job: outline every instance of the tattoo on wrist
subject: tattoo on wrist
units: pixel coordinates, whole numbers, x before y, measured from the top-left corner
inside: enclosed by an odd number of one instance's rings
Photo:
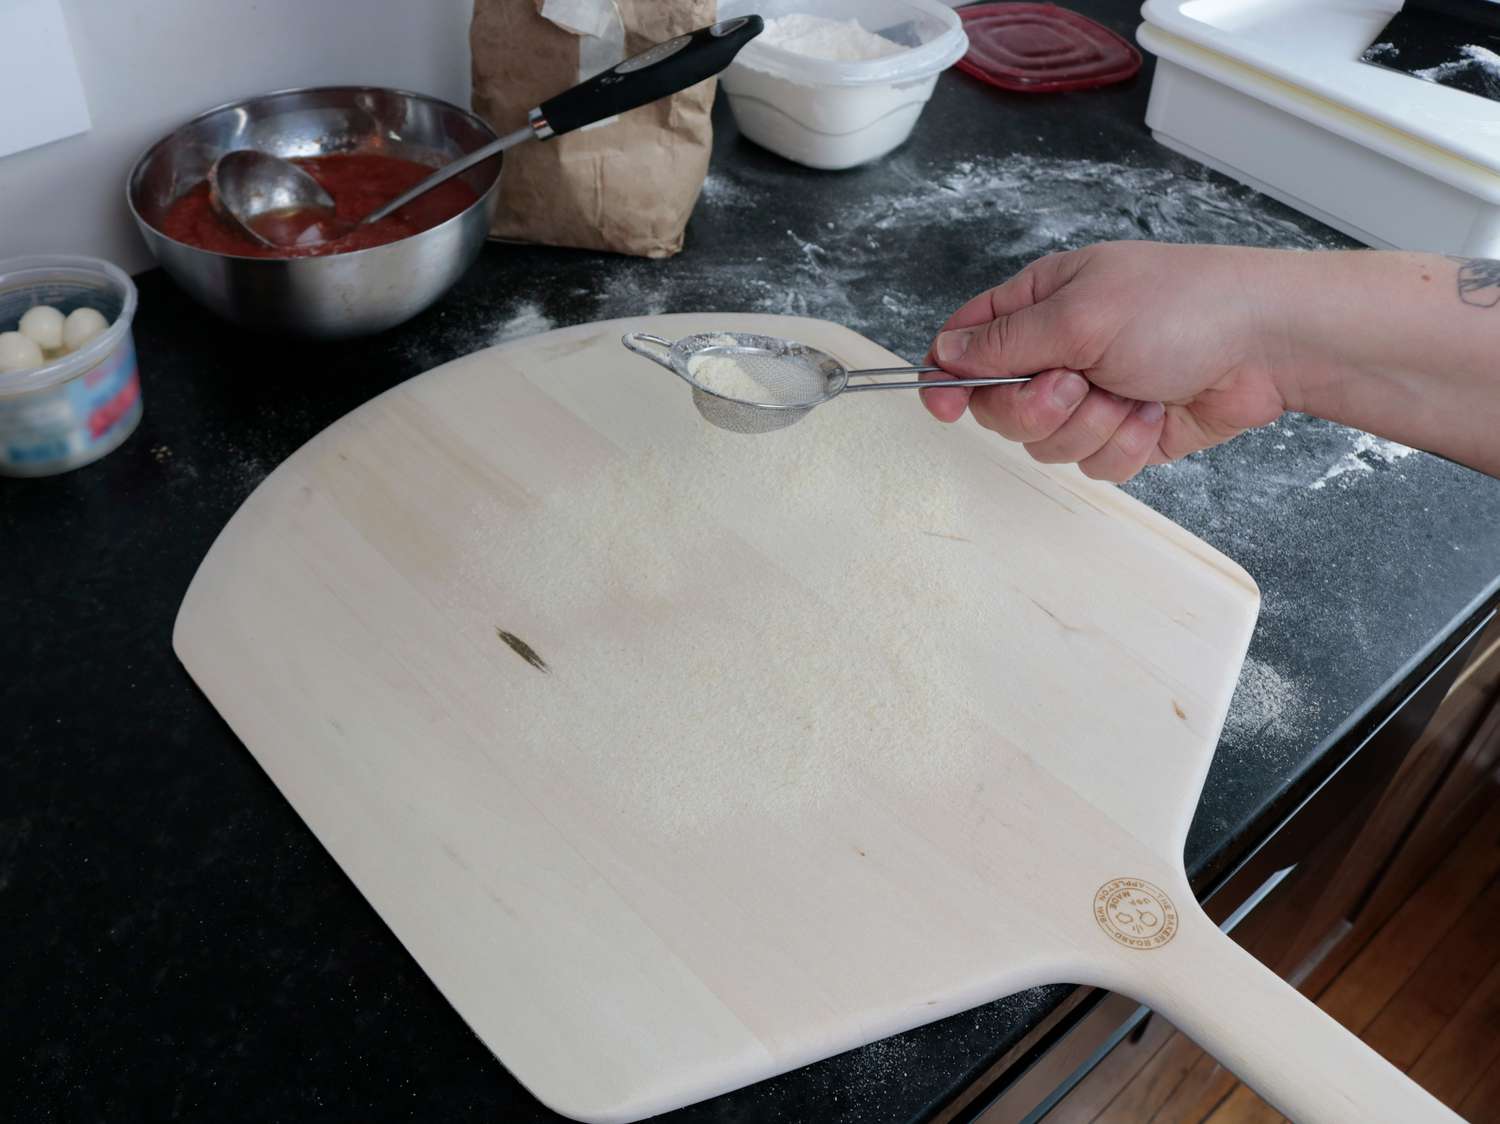
[[[1500,260],[1484,258],[1468,258],[1454,257],[1459,266],[1457,281],[1458,295],[1463,302],[1475,307],[1492,308],[1500,303]]]

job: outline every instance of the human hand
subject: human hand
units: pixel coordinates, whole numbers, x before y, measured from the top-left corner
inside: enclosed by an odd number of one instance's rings
[[[1232,247],[1123,242],[1100,244],[1039,259],[1005,283],[970,300],[949,318],[934,343],[931,359],[956,378],[1042,373],[1027,384],[968,389],[935,387],[921,392],[927,408],[942,421],[955,421],[968,409],[981,425],[1024,445],[1036,460],[1049,463],[1075,462],[1090,477],[1122,482],[1146,465],[1175,459],[1274,420],[1287,406],[1273,376],[1286,333],[1267,313],[1276,281],[1278,252]],[[943,372],[925,376],[940,383]]]

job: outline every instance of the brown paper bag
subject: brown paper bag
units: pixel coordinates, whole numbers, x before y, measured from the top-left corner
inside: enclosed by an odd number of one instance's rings
[[[712,139],[710,116],[715,84],[709,80],[669,98],[630,111],[608,123],[513,148],[503,158],[498,208],[491,232],[493,237],[654,257],[672,256],[682,248],[684,229],[706,175]],[[608,40],[582,37],[545,17],[541,11],[555,12],[558,0],[475,0],[471,31],[473,106],[501,135],[524,126],[530,109],[620,59],[599,58],[610,51]],[[717,0],[615,0],[607,5],[609,21],[623,21],[622,58],[712,22]],[[578,0],[561,8],[589,9],[590,0]]]

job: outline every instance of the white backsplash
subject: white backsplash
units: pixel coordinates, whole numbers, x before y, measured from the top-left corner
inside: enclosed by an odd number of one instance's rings
[[[0,42],[5,43],[5,63],[0,68],[0,134],[0,157],[85,132],[91,123],[60,0],[9,0],[0,7]]]
[[[0,159],[0,258],[32,252],[72,252],[104,257],[133,272],[152,264],[124,202],[124,181],[131,165],[145,147],[181,121],[210,106],[248,95],[295,86],[352,83],[396,86],[431,94],[467,106],[469,93],[468,23],[472,0],[152,0],[61,0],[87,97],[92,126],[88,132]],[[17,105],[0,112],[24,112]]]

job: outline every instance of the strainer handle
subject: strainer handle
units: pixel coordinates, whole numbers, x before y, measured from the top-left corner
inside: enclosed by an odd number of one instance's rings
[[[922,381],[882,382],[848,384],[843,388],[843,392],[879,389],[924,389],[934,387],[977,387],[1026,383],[1030,381],[1035,375],[974,378]],[[910,366],[904,367],[854,370],[848,372],[848,378],[896,374],[912,374],[936,372],[943,369],[936,366]]]
[[[650,333],[640,332],[628,332],[622,338],[622,343],[627,349],[652,361],[676,373],[676,369],[670,360],[671,341]]]

